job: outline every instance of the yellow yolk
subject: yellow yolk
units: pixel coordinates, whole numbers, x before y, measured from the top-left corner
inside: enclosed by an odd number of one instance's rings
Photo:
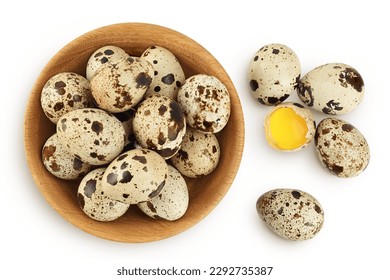
[[[307,123],[304,118],[297,114],[293,109],[284,107],[276,110],[267,118],[265,125],[266,138],[269,144],[273,147],[279,150],[293,150],[298,148],[302,146],[306,143],[306,136],[308,129]]]

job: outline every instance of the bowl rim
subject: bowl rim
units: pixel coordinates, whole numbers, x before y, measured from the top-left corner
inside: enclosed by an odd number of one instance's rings
[[[31,174],[36,185],[49,204],[66,220],[83,231],[101,238],[118,242],[135,243],[155,241],[171,237],[188,229],[202,220],[218,205],[232,185],[238,171],[242,157],[244,146],[244,119],[241,105],[238,94],[231,79],[222,66],[203,46],[187,36],[175,30],[155,24],[134,22],[112,24],[97,28],[81,35],[64,46],[50,59],[39,74],[30,93],[24,117],[24,145],[26,160]],[[184,57],[180,50],[186,50],[187,59],[196,61],[199,73],[214,75],[222,81],[229,90],[232,109],[229,122],[234,118],[234,128],[233,147],[228,147],[235,151],[225,155],[226,167],[229,172],[220,176],[221,183],[216,193],[206,190],[206,195],[211,195],[213,199],[208,206],[197,202],[196,209],[200,209],[199,213],[191,213],[188,219],[184,218],[172,222],[157,220],[152,220],[154,233],[146,234],[138,233],[133,236],[119,227],[115,221],[111,222],[120,229],[116,235],[107,231],[107,223],[97,222],[89,218],[80,220],[79,214],[66,205],[69,197],[59,199],[55,190],[48,188],[46,180],[53,182],[58,178],[42,176],[42,163],[40,159],[40,149],[38,152],[36,145],[31,148],[31,139],[36,139],[41,132],[35,124],[37,120],[42,122],[43,113],[36,110],[38,101],[44,82],[43,77],[49,77],[55,74],[57,68],[63,68],[66,63],[77,63],[74,58],[91,48],[88,41],[95,38],[94,44],[100,44],[104,45],[107,40],[102,34],[113,36],[119,41],[112,44],[120,45],[121,40],[132,38],[133,41],[138,34],[147,35],[147,40],[141,36],[141,40],[151,42],[158,46],[159,41],[175,39],[181,43],[173,46],[176,51],[172,51],[180,62]],[[158,34],[163,37],[153,37],[152,34]],[[218,140],[226,141],[224,137]],[[146,230],[142,226],[140,230]],[[188,49],[193,50],[188,53]]]

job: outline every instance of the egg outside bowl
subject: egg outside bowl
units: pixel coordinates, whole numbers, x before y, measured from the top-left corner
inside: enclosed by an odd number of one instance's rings
[[[244,143],[244,123],[242,110],[239,98],[235,88],[228,75],[221,65],[206,49],[190,38],[176,31],[161,26],[142,23],[120,23],[99,28],[89,32],[75,39],[60,50],[46,65],[38,77],[31,92],[25,113],[24,136],[26,159],[33,178],[40,191],[51,206],[65,219],[82,230],[98,237],[119,242],[135,243],[156,241],[176,235],[188,229],[203,219],[217,206],[229,189],[235,177],[239,167],[242,155]],[[80,208],[76,199],[79,181],[67,181],[56,178],[47,171],[41,161],[41,150],[47,138],[55,132],[55,126],[44,114],[40,105],[40,96],[42,88],[49,78],[60,72],[71,71],[85,76],[85,70],[88,59],[95,50],[105,45],[116,45],[122,48],[131,55],[138,56],[147,48],[153,45],[163,46],[171,51],[178,59],[182,66],[187,77],[199,73],[213,75],[222,81],[229,91],[231,100],[231,115],[227,126],[217,134],[221,148],[221,155],[219,165],[210,175],[195,179],[186,178],[190,196],[190,203],[187,212],[181,219],[174,221],[155,220],[146,216],[133,204],[127,213],[117,220],[110,222],[98,222],[86,216]]]

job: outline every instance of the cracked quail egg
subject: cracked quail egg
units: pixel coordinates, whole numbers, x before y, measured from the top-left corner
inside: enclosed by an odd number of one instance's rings
[[[319,66],[305,74],[300,80],[298,84],[297,90],[299,98],[309,107],[329,115],[341,115],[353,111],[360,103],[364,96],[364,83],[362,77],[357,70],[348,65],[341,63],[330,63]]]
[[[278,235],[289,240],[305,240],[313,238],[318,233],[322,227],[324,222],[324,212],[322,207],[318,200],[308,193],[297,189],[282,188],[270,190],[259,197],[256,203],[256,208],[260,218],[265,221],[265,222],[270,229]]]
[[[277,105],[269,111],[264,120],[264,127],[266,139],[269,145],[273,148],[280,151],[297,151],[307,146],[314,138],[316,126],[313,116],[308,108],[304,108],[301,104],[295,103],[282,103]]]
[[[186,182],[178,170],[168,164],[168,177],[165,185],[161,192],[156,196],[145,202],[138,203],[138,207],[147,215],[153,218],[158,219],[162,219],[171,221],[176,220],[182,217],[185,213],[188,207],[189,201],[189,195],[187,186]]]
[[[89,81],[82,76],[78,74],[70,72],[62,72],[64,73],[59,73],[50,78],[45,84],[41,93],[41,106],[45,114],[53,123],[57,123],[58,119],[63,115],[73,110],[77,109],[90,107],[92,104],[90,85]]]
[[[287,99],[296,87],[301,74],[301,68],[299,60],[294,51],[287,46],[282,44],[268,44],[259,49],[253,56],[249,66],[248,76],[249,84],[253,97],[262,104],[267,105],[276,105]]]
[[[81,181],[78,188],[77,197],[78,202],[81,208],[86,215],[95,220],[104,222],[116,220],[117,219],[126,213],[130,205],[128,204],[116,201],[107,196],[102,189],[101,183],[105,168],[98,168],[88,173]]]

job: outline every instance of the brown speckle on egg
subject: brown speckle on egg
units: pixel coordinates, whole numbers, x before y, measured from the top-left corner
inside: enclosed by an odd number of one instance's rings
[[[136,88],[148,88],[150,85],[153,79],[150,74],[145,72],[142,72],[138,74],[135,80],[136,80]]]
[[[108,183],[113,186],[117,184],[118,181],[117,180],[118,175],[114,173],[108,173],[107,178],[107,183]]]

